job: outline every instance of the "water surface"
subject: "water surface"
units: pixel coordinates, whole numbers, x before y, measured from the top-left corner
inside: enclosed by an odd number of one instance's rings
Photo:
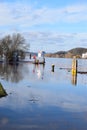
[[[86,130],[87,128],[87,74],[80,74],[78,73],[76,77],[72,77],[71,71],[72,59],[66,59],[50,58],[46,58],[46,63],[43,67],[43,65],[36,65],[28,63],[21,63],[17,65],[14,65],[0,64],[0,81],[8,94],[8,96],[0,98],[0,130],[49,130],[47,129],[54,130],[82,130],[82,129]],[[78,70],[83,71],[87,71],[87,60],[80,60],[82,59],[78,60]],[[52,70],[52,64],[55,64],[55,68],[53,73],[51,70]]]

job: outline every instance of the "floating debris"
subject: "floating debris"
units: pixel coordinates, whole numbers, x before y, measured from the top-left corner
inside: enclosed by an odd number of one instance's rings
[[[29,99],[28,101],[35,103],[40,100],[33,98]]]
[[[63,69],[68,70],[69,73],[71,70],[71,68],[60,68],[58,69]]]
[[[87,72],[82,71],[78,71],[77,73],[82,74],[87,74]]]

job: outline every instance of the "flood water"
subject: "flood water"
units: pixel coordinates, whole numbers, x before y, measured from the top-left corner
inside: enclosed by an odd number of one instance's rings
[[[46,58],[46,63],[43,67],[43,65],[36,65],[28,63],[21,63],[17,65],[13,65],[1,64],[0,62],[0,81],[6,91],[8,95],[5,97],[0,98],[0,130],[87,130],[87,74],[83,74],[77,73],[77,76],[75,77],[72,76],[71,71],[72,59],[66,59],[50,58]],[[87,60],[83,60],[79,59],[78,62],[78,70],[81,71],[87,71]],[[53,73],[51,70],[52,70],[52,64],[55,64],[55,68]]]

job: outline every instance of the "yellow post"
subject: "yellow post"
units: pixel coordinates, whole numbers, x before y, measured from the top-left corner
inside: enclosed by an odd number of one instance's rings
[[[72,66],[72,75],[76,75],[77,73],[77,60],[75,56],[73,57]]]

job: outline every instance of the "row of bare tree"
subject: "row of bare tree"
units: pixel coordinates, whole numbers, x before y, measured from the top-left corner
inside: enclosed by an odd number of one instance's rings
[[[2,57],[3,53],[5,55],[7,60],[13,59],[12,58],[12,56],[14,52],[17,52],[22,58],[24,56],[24,52],[27,50],[29,50],[29,45],[26,44],[25,41],[24,37],[19,33],[15,34],[6,36],[0,40],[0,54]]]

